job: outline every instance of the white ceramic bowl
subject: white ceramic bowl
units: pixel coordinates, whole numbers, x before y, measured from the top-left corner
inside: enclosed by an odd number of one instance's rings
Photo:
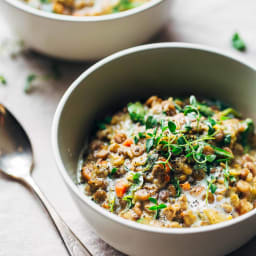
[[[14,32],[31,48],[44,54],[55,57],[71,60],[95,60],[106,56],[122,49],[138,45],[147,41],[167,22],[170,12],[170,0],[153,0],[139,7],[123,12],[101,16],[93,17],[77,17],[64,15],[60,15],[38,10],[29,6],[18,0],[1,0],[0,5],[1,13]]]
[[[79,154],[90,133],[92,123],[108,109],[117,109],[132,100],[144,99],[150,95],[171,96],[187,95],[191,94],[217,98],[233,105],[245,115],[256,119],[256,69],[248,64],[236,58],[216,50],[202,46],[178,43],[162,43],[136,47],[122,51],[104,59],[91,67],[85,72],[72,84],[63,97],[57,109],[53,123],[52,138],[54,152],[60,172],[81,212],[100,237],[115,248],[129,255],[150,256],[169,256],[214,256],[226,254],[236,249],[246,242],[256,234],[256,209],[236,219],[214,225],[195,228],[170,229],[147,226],[123,219],[107,211],[96,204],[80,192],[74,182]]]

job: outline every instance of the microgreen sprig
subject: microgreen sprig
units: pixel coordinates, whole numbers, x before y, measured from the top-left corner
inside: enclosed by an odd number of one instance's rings
[[[236,178],[232,175],[230,173],[229,164],[228,166],[228,161],[226,161],[225,164],[225,169],[223,170],[224,180],[225,187],[228,188],[229,186],[229,182],[235,182],[236,180]]]
[[[164,204],[158,204],[158,202],[156,198],[149,197],[149,201],[155,204],[154,206],[149,207],[149,210],[156,211],[155,216],[154,215],[155,219],[156,219],[160,218],[159,217],[160,210],[165,208],[168,207]]]
[[[176,191],[176,195],[174,196],[179,197],[180,196],[182,191],[181,190],[179,179],[176,177],[174,178],[173,178],[171,182],[174,186]]]
[[[6,78],[2,75],[0,75],[0,82],[2,85],[6,85],[7,83],[7,82]]]
[[[213,184],[216,182],[216,178],[213,176],[211,176],[210,179],[207,180],[207,188],[206,193],[206,197],[205,201],[206,199],[206,204],[208,204],[208,199],[209,193],[211,190],[212,195],[213,194],[216,192],[217,188],[216,184]]]

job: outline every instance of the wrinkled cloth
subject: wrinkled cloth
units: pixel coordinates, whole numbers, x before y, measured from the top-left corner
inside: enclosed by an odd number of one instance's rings
[[[7,52],[11,49],[6,49],[6,38],[12,38],[13,36],[8,29],[8,20],[0,20],[0,42],[2,42],[0,54],[0,75],[4,75],[9,83],[5,86],[0,84],[0,102],[6,105],[20,121],[31,138],[35,155],[35,167],[33,173],[34,178],[58,212],[77,235],[88,247],[95,256],[118,256],[122,255],[103,242],[93,231],[79,212],[70,196],[57,169],[52,151],[50,138],[52,120],[57,105],[62,95],[75,78],[93,63],[82,63],[78,64],[57,61],[62,75],[58,81],[51,78],[42,79],[51,73],[52,60],[39,54],[28,51],[18,55],[13,60]],[[153,38],[151,42],[176,41],[202,44],[215,47],[238,56],[256,65],[256,35],[255,31],[256,17],[255,13],[256,7],[256,2],[251,0],[174,0],[170,12],[170,20],[168,25]],[[60,238],[50,220],[43,209],[30,191],[20,184],[9,180],[0,175],[0,256],[25,256],[68,255],[66,250]],[[231,37],[237,30],[247,44],[247,51],[243,54],[231,48]],[[229,256],[250,256],[255,254],[256,248],[256,238],[242,248]],[[35,73],[37,77],[33,84],[33,88],[30,94],[23,93],[27,76]]]

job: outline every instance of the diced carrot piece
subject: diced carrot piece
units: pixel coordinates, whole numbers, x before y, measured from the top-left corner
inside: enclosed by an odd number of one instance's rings
[[[123,197],[126,191],[129,186],[128,182],[124,180],[120,180],[116,183],[115,188],[115,189],[117,197]]]
[[[169,175],[165,175],[165,181],[168,182],[170,181],[170,176]]]
[[[165,164],[165,169],[166,173],[169,173],[171,169],[170,167],[170,163],[166,163],[168,164]],[[162,162],[165,162],[167,160],[163,157],[160,157],[158,160]],[[162,168],[164,168],[162,164],[161,163]]]
[[[125,146],[129,147],[133,144],[133,140],[132,139],[128,139],[122,144]]]
[[[181,184],[182,189],[187,191],[190,190],[191,186],[190,187],[190,183],[186,182],[187,183]]]
[[[167,163],[165,166],[165,170],[168,174],[170,172],[171,168],[170,167],[170,163]]]

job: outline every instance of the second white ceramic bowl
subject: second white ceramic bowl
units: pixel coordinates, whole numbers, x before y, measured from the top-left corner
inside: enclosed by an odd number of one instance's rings
[[[187,96],[191,94],[219,99],[234,106],[246,116],[251,117],[256,121],[256,72],[255,68],[233,57],[212,49],[203,46],[184,44],[163,43],[137,47],[117,53],[95,64],[77,79],[66,92],[59,105],[54,119],[52,135],[53,147],[56,160],[61,173],[74,199],[84,216],[102,239],[117,249],[129,255],[144,256],[217,256],[224,255],[238,248],[256,234],[256,209],[236,219],[214,225],[195,228],[170,229],[147,226],[123,219],[102,208],[80,192],[74,182],[76,175],[78,159],[82,148],[88,139],[93,123],[107,111],[119,109],[130,101],[142,100],[152,95],[167,96]]]
[[[94,17],[76,17],[64,15],[60,15],[38,10],[27,5],[18,0],[0,0],[1,15],[7,20],[9,25],[16,34],[24,41],[26,45],[44,54],[55,57],[71,60],[93,60],[101,58],[120,50],[146,42],[167,22],[170,12],[170,0],[153,0],[139,7],[120,13]]]

